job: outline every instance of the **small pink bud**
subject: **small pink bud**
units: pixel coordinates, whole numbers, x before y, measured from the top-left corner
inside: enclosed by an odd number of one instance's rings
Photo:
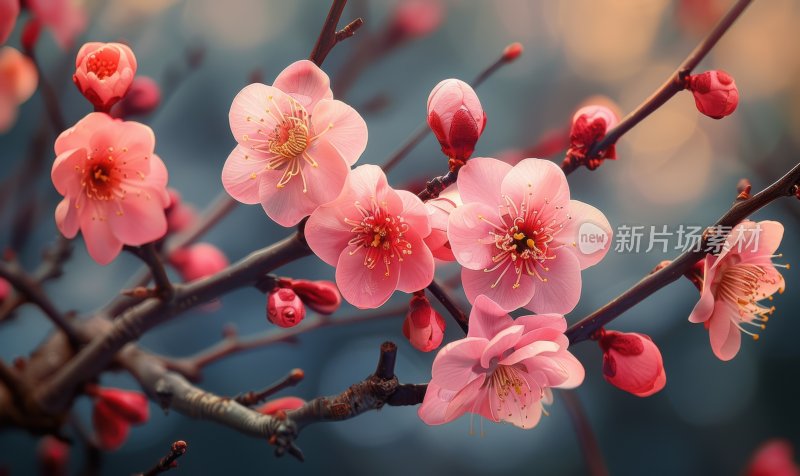
[[[18,17],[20,9],[20,0],[0,0],[0,45],[4,44],[10,35],[12,33]]]
[[[152,78],[145,76],[136,76],[133,81],[128,92],[120,102],[118,102],[112,111],[112,117],[123,118],[138,115],[146,115],[152,113],[159,106],[161,99],[161,92],[158,85]]]
[[[79,51],[76,60],[76,70],[73,76],[73,81],[84,96],[99,110],[108,111],[112,106],[126,95],[133,81],[137,68],[137,61],[135,55],[128,46],[118,43],[105,43],[91,42],[83,45]]]
[[[502,58],[505,62],[512,62],[519,58],[523,52],[523,48],[522,43],[516,42],[508,45],[504,50]]]
[[[289,287],[298,295],[304,304],[316,312],[327,315],[333,314],[340,307],[342,299],[337,287],[334,282],[326,281],[291,280]]]
[[[43,476],[65,476],[68,474],[69,458],[69,445],[54,437],[50,436],[46,436],[40,439],[37,450],[38,460],[39,458],[40,474]]]
[[[441,315],[433,309],[428,299],[423,295],[415,295],[411,298],[407,315],[403,325],[403,334],[415,348],[423,352],[429,352],[439,347],[443,339],[445,326],[445,322]]]
[[[570,146],[566,156],[581,159],[586,159],[587,168],[596,169],[604,159],[616,159],[615,145],[613,144],[600,153],[598,157],[587,157],[591,147],[605,136],[607,132],[619,123],[619,116],[609,107],[601,105],[589,105],[579,109],[573,116],[570,134]]]
[[[178,191],[169,187],[168,192],[171,202],[169,207],[165,210],[168,228],[168,233],[172,234],[181,232],[193,225],[197,218],[197,210],[192,206],[183,202]]]
[[[266,402],[256,410],[261,413],[267,415],[276,415],[278,412],[294,410],[302,407],[307,402],[300,398],[292,396],[286,396],[288,397],[277,398]]]
[[[267,305],[267,317],[270,322],[280,327],[288,328],[299,324],[305,316],[305,308],[303,302],[292,289],[286,288],[277,288],[269,293]]]
[[[792,445],[789,441],[775,438],[767,441],[760,446],[753,455],[747,468],[744,474],[746,476],[796,476],[800,475],[800,469],[794,460],[794,451]]]
[[[440,143],[443,153],[451,159],[451,169],[458,166],[470,158],[477,142],[486,125],[486,116],[483,110],[478,97],[470,85],[457,79],[447,79],[440,82],[432,91],[429,96],[427,105],[428,117],[428,123]]]
[[[601,333],[599,344],[603,352],[603,374],[606,381],[619,388],[640,397],[649,396],[659,391],[665,386],[666,378],[661,354],[658,348],[647,335],[635,333],[623,333],[615,331],[606,331]]]
[[[97,439],[98,444],[102,449],[111,451],[120,448],[126,440],[129,432],[131,424],[107,404],[104,400],[99,400],[94,404],[92,416],[92,423]]]
[[[189,282],[213,275],[226,268],[229,263],[227,257],[214,245],[207,243],[198,243],[174,251],[169,258],[170,263],[181,275],[184,281]]]
[[[0,278],[0,303],[2,303],[9,295],[11,291],[11,287],[8,281],[2,278]]]
[[[94,398],[96,402],[102,402],[128,422],[132,424],[141,424],[145,422],[149,419],[149,403],[147,398],[142,392],[130,391],[114,388],[105,388],[92,385],[87,387],[86,393]]]
[[[390,21],[389,31],[393,39],[398,42],[403,40],[423,37],[429,35],[439,27],[444,17],[444,6],[440,0],[402,0],[397,6],[394,11]]]
[[[697,109],[702,113],[714,119],[720,119],[733,113],[738,106],[739,94],[733,77],[721,70],[714,70],[695,75],[691,75],[686,79],[687,88],[693,93]]]

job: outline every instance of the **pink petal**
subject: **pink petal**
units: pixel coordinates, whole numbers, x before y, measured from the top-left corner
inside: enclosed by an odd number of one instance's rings
[[[699,300],[693,309],[688,320],[693,323],[701,323],[707,321],[712,315],[715,305],[715,298],[714,294],[711,290],[711,283],[717,270],[711,271],[710,264],[713,259],[710,256],[705,259],[705,278],[703,282],[703,287]]]
[[[118,200],[118,209],[109,213],[107,220],[113,234],[121,242],[130,245],[137,246],[158,240],[166,234],[167,224],[163,201],[146,192],[139,193],[134,189],[130,189],[124,200]]]
[[[560,351],[552,354],[538,356],[528,361],[521,361],[530,371],[533,369],[544,371],[548,378],[547,386],[567,389],[574,388],[580,385],[583,381],[585,377],[585,370],[581,363],[569,351]]]
[[[75,237],[80,226],[80,219],[78,210],[72,203],[70,198],[64,198],[58,205],[55,212],[55,218],[57,226],[63,235],[67,238],[73,238]]]
[[[395,190],[402,201],[403,205],[402,215],[404,220],[408,225],[412,229],[422,238],[427,237],[431,231],[431,224],[429,219],[428,210],[420,199],[414,194],[405,190]]]
[[[277,88],[288,94],[303,105],[308,111],[312,111],[317,102],[323,99],[333,99],[333,94],[330,88],[330,80],[326,73],[319,68],[316,64],[308,60],[301,60],[293,63],[283,70],[276,78],[272,86]]]
[[[567,349],[569,345],[568,339],[564,334],[562,330],[554,329],[556,328],[544,327],[529,331],[526,325],[526,331],[515,347],[519,350],[524,346],[540,341],[548,341],[557,345],[557,347],[551,352]],[[517,319],[514,323],[520,325],[524,324]]]
[[[524,331],[524,326],[513,325],[504,329],[490,340],[483,352],[480,359],[480,363],[483,368],[488,369],[494,358],[501,359],[507,351],[512,351],[515,345],[521,337]]]
[[[535,381],[527,379],[524,372],[518,372],[519,376],[525,380],[525,384],[519,388],[519,392],[514,388],[510,388],[508,394],[501,397],[498,392],[490,388],[488,392],[489,402],[493,420],[498,421],[502,420],[524,429],[530,429],[537,425],[541,417],[542,409],[540,401],[541,389],[536,385]]]
[[[529,303],[525,304],[525,308],[537,313],[553,312],[561,314],[565,314],[573,310],[579,301],[582,281],[580,270],[580,264],[576,256],[572,253],[560,251],[555,259],[547,262],[550,271],[540,271],[541,275],[548,281],[542,282],[537,279],[535,293]]]
[[[424,289],[432,282],[434,275],[434,260],[431,252],[423,241],[413,230],[409,230],[404,236],[411,246],[412,254],[405,257],[400,265],[400,278],[397,284],[397,289],[401,291],[410,293]]]
[[[266,167],[270,159],[260,154],[256,155],[242,145],[237,145],[230,154],[222,167],[222,185],[231,197],[243,203],[252,205],[260,202],[259,193],[259,176]]]
[[[455,209],[450,215],[448,226],[448,238],[454,255],[459,264],[469,269],[480,270],[489,267],[493,267],[492,258],[497,253],[497,248],[490,234],[495,229],[490,220],[497,220],[497,211],[495,207],[482,203],[473,202],[461,206]]]
[[[293,110],[292,99],[279,89],[259,83],[255,83],[247,86],[241,90],[233,100],[229,113],[229,119],[231,130],[236,141],[247,148],[254,144],[250,139],[262,139],[266,137],[265,132],[271,131],[280,123],[279,119],[285,114],[290,114]]]
[[[90,256],[101,265],[106,265],[115,259],[122,249],[123,243],[115,237],[107,220],[108,214],[106,210],[99,207],[92,201],[86,201],[84,210],[80,214],[81,231]]]
[[[368,139],[367,125],[361,116],[350,106],[340,101],[326,99],[320,101],[313,110],[311,117],[311,122],[313,129],[313,134],[323,138],[332,144],[351,167],[365,150]]]
[[[79,121],[72,127],[62,132],[56,140],[54,148],[57,156],[69,150],[79,148],[84,148],[89,143],[92,136],[96,131],[100,130],[113,123],[115,120],[105,113],[94,112],[89,114]]]
[[[468,300],[472,303],[479,295],[485,295],[507,311],[515,310],[526,305],[531,299],[541,286],[535,287],[533,278],[526,275],[520,279],[518,287],[514,287],[517,277],[511,264],[511,268],[500,278],[503,268],[490,272],[486,272],[482,270],[473,270],[463,267],[461,275],[463,287]]]
[[[568,207],[570,200],[569,187],[565,175],[559,166],[549,160],[535,159],[524,159],[514,166],[504,179],[501,185],[501,193],[510,197],[513,203],[518,205],[527,201],[533,210],[551,210],[557,207]]]
[[[469,326],[468,337],[479,337],[487,339],[491,339],[504,329],[515,324],[515,321],[499,306],[495,302],[484,295],[479,295],[475,300],[469,318]]]
[[[500,360],[499,364],[509,366],[513,365],[522,361],[536,356],[544,352],[553,352],[558,351],[560,347],[557,343],[550,341],[538,341],[526,344],[524,346],[520,344],[521,338],[514,346],[518,349],[506,357]]]
[[[484,376],[482,375],[469,382],[467,385],[460,389],[447,406],[444,419],[447,423],[461,416],[466,412],[479,413],[479,409],[483,406],[483,402],[486,392],[483,388],[485,380]]]
[[[331,266],[336,266],[342,251],[349,247],[348,243],[354,236],[351,231],[352,227],[344,221],[354,213],[346,213],[346,208],[337,201],[320,207],[312,213],[305,227],[305,237],[312,250],[318,257]]]
[[[77,148],[64,151],[55,158],[51,172],[51,178],[56,189],[61,196],[75,197],[82,193],[82,187],[81,182],[83,178],[78,170],[76,172],[76,167],[82,168],[82,166],[87,157],[86,150],[82,148]]]
[[[524,325],[527,333],[545,328],[550,329],[554,329],[563,333],[567,328],[567,323],[565,318],[559,314],[540,314],[536,315],[531,315],[521,316],[515,320],[515,324]]]
[[[775,254],[782,240],[784,233],[784,228],[782,224],[778,222],[765,220],[757,223],[759,230],[757,235],[752,244],[748,245],[748,241],[743,242],[741,255],[742,261],[751,262],[758,264],[771,263],[772,258]]]
[[[144,182],[139,182],[139,186],[148,188],[153,195],[160,199],[163,208],[168,207],[171,203],[171,199],[167,190],[168,176],[167,168],[161,158],[157,154],[152,154],[149,160],[150,170]]]
[[[568,220],[564,227],[555,237],[555,242],[564,244],[574,251],[580,263],[581,269],[585,269],[596,264],[603,259],[611,247],[613,234],[611,226],[603,213],[595,207],[576,200],[570,200],[569,207]],[[593,236],[598,239],[604,239],[602,243],[595,244],[587,241]]]
[[[449,422],[445,418],[447,407],[457,393],[456,391],[442,389],[437,385],[430,381],[427,387],[426,393],[423,402],[418,410],[418,414],[421,420],[429,425],[439,425]]]
[[[512,168],[509,164],[492,158],[472,158],[460,170],[457,182],[459,194],[464,203],[477,202],[490,205],[494,211],[490,216],[496,216],[496,206],[502,203],[501,183]]]
[[[723,303],[715,308],[714,312],[710,319],[709,332],[710,341],[713,352],[720,360],[727,361],[735,357],[740,348],[741,342],[741,332],[733,323],[731,319],[738,319],[738,312],[734,307],[726,303]]]
[[[444,389],[459,391],[478,375],[474,367],[479,363],[481,356],[489,341],[482,338],[467,337],[448,344],[439,351],[432,365],[432,382]]]
[[[662,390],[665,386],[667,378],[666,379],[666,373],[662,370],[654,382],[652,387],[650,390],[643,392],[635,393],[636,396],[643,397],[647,397],[652,395]]]
[[[400,263],[396,260],[391,261],[387,268],[381,262],[373,269],[366,268],[365,261],[367,251],[363,247],[353,254],[346,249],[342,251],[336,267],[336,282],[343,297],[351,304],[362,309],[371,309],[380,307],[389,299],[397,287],[400,274]]]

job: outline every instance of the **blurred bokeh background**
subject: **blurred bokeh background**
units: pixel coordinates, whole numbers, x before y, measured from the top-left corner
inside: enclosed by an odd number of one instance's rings
[[[477,90],[489,120],[475,155],[488,156],[533,148],[546,133],[567,129],[572,113],[591,96],[605,95],[627,113],[659,86],[730,5],[730,1],[625,0],[507,1],[441,0],[442,22],[430,33],[366,63],[342,98],[367,119],[370,141],[359,163],[382,163],[424,119],[427,95],[438,81],[450,77],[470,80],[514,40],[524,44],[525,54]],[[623,393],[602,380],[600,349],[588,342],[574,348],[588,372],[579,392],[613,475],[739,474],[753,450],[767,438],[784,437],[800,444],[800,409],[797,270],[786,270],[787,292],[776,298],[777,311],[758,342],[746,340],[734,361],[720,362],[711,353],[706,330],[686,321],[699,294],[686,279],[665,288],[613,322],[613,329],[650,333],[663,352],[668,380],[665,390],[645,400]],[[570,176],[572,196],[601,208],[613,225],[676,226],[710,224],[732,203],[738,178],[748,177],[756,190],[768,185],[797,162],[800,134],[800,7],[797,0],[763,0],[751,6],[698,69],[725,69],[736,79],[742,99],[734,115],[718,122],[697,113],[690,93],[681,93],[619,141],[618,159],[593,172],[582,169]],[[289,63],[309,55],[330,3],[322,0],[114,0],[83,4],[89,25],[76,42],[124,40],[137,54],[140,73],[161,82],[165,100],[157,112],[138,119],[155,129],[158,152],[170,170],[170,185],[201,209],[221,190],[220,170],[234,143],[226,119],[231,100],[255,75],[268,84]],[[125,447],[103,457],[103,474],[127,474],[150,467],[177,438],[190,445],[176,474],[317,474],[334,470],[346,474],[492,474],[496,473],[585,474],[584,463],[565,409],[557,399],[548,416],[532,431],[486,422],[484,436],[471,436],[469,416],[443,427],[428,427],[416,417],[416,408],[387,408],[346,422],[315,425],[304,430],[299,440],[308,461],[274,458],[270,445],[217,425],[152,408],[151,423],[134,429]],[[278,344],[220,361],[207,369],[202,387],[225,396],[264,386],[296,366],[305,369],[306,381],[288,393],[307,398],[339,392],[373,371],[380,343],[388,339],[399,343],[397,373],[404,382],[426,382],[434,355],[416,352],[401,335],[402,316],[357,325],[312,331],[292,344]],[[265,330],[264,296],[252,288],[226,295],[217,311],[193,310],[147,334],[140,344],[162,354],[186,356],[218,341],[225,323],[234,323],[242,336]],[[46,286],[60,308],[86,314],[116,294],[139,264],[126,254],[107,267],[97,266],[79,240],[63,278]],[[14,192],[0,211],[0,245],[8,246],[18,209],[36,224],[19,250],[22,262],[33,269],[43,248],[57,236],[52,214],[59,198],[49,179],[50,148],[43,169],[34,183]],[[671,248],[668,253],[609,253],[604,261],[585,272],[581,304],[566,318],[572,323],[634,284],[660,261],[679,254]],[[335,87],[390,22],[400,0],[351,0],[343,19],[363,15],[367,23],[357,35],[336,47],[323,66]],[[268,220],[259,206],[240,206],[206,237],[234,261],[288,233]],[[4,184],[36,152],[31,141],[47,121],[39,91],[21,107],[16,125],[0,137],[0,176]],[[69,125],[89,112],[89,106],[70,81],[75,50],[62,49],[44,32],[37,49],[47,80],[53,84]],[[0,359],[28,354],[50,330],[50,322],[30,305],[0,328]],[[389,177],[394,186],[443,173],[447,162],[430,136]],[[0,431],[0,463],[13,475],[34,473],[36,438],[15,429]],[[784,199],[756,215],[785,223],[784,260],[793,264],[800,255],[800,204]],[[332,280],[334,270],[311,256],[279,271],[281,275]],[[102,384],[136,389],[127,374],[105,374]],[[204,52],[201,66],[186,72],[187,49]],[[89,402],[80,398],[76,407],[79,418],[89,422]],[[82,467],[82,451],[72,451],[73,469]],[[22,17],[9,44],[19,48]],[[458,327],[449,325],[446,340],[460,338]],[[359,312],[345,305],[333,319]],[[456,270],[445,265],[437,272],[448,277]],[[392,302],[402,303],[409,297],[397,294]],[[564,150],[547,157],[560,162]],[[54,131],[44,131],[52,145]]]

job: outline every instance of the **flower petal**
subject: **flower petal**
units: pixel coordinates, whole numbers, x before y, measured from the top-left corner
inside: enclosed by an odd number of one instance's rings
[[[492,300],[484,295],[479,295],[475,300],[469,318],[469,324],[468,337],[479,337],[487,339],[491,339],[504,329],[515,324],[515,321],[499,306]]]
[[[501,189],[501,185],[505,177],[512,169],[511,165],[493,158],[472,158],[460,169],[457,181],[459,194],[464,203],[477,202],[491,205],[493,209],[497,205],[503,203]],[[497,215],[494,212],[491,216]]]
[[[86,207],[80,214],[81,231],[90,256],[97,262],[102,265],[106,265],[115,259],[122,249],[123,243],[115,237],[107,220],[108,213],[91,200],[84,203]]]
[[[711,346],[714,353],[720,360],[727,361],[735,357],[739,350],[741,345],[741,333],[738,327],[733,324],[732,319],[738,319],[738,312],[734,307],[727,303],[722,303],[714,308],[714,312],[710,318],[709,330],[709,334]]]
[[[543,282],[537,280],[535,293],[529,303],[525,304],[525,308],[537,313],[553,312],[563,314],[572,311],[579,301],[582,282],[578,258],[573,253],[561,251],[554,260],[548,262],[549,271],[541,271],[541,275],[547,280]]]
[[[316,105],[311,116],[311,122],[313,129],[313,134],[325,139],[337,149],[348,164],[352,166],[365,150],[368,139],[368,129],[365,121],[352,107],[338,100],[323,99]]]
[[[229,121],[232,133],[236,141],[243,146],[250,147],[253,143],[250,139],[262,139],[266,137],[265,132],[271,131],[281,122],[283,117],[292,113],[294,107],[292,98],[279,89],[259,83],[255,83],[247,86],[238,93],[232,102],[229,114]]]
[[[473,202],[461,206],[453,210],[449,219],[447,233],[453,254],[458,262],[466,268],[478,270],[493,266],[492,258],[498,250],[490,234],[496,228],[490,221],[497,218],[497,212],[495,207],[482,203]]]
[[[272,86],[277,88],[288,94],[303,105],[308,111],[312,111],[317,102],[323,99],[333,99],[333,94],[330,88],[330,81],[328,75],[315,64],[308,60],[301,60],[293,63],[283,70],[276,78]]]
[[[396,289],[400,276],[400,263],[397,259],[391,261],[385,267],[382,262],[370,270],[365,263],[367,255],[367,250],[362,248],[353,253],[346,249],[341,252],[336,268],[336,282],[343,297],[351,304],[362,309],[371,309],[378,308],[388,300]]]
[[[411,254],[404,257],[400,265],[400,278],[397,284],[397,289],[404,292],[410,293],[424,289],[433,281],[435,264],[432,253],[424,242],[413,230],[409,230],[404,236],[411,246]]]
[[[489,341],[483,338],[468,337],[448,344],[441,349],[434,360],[432,367],[432,382],[444,389],[459,391],[480,374],[475,371],[475,366],[479,363],[481,356]]]
[[[596,264],[604,258],[611,246],[613,233],[611,226],[603,213],[595,207],[576,200],[570,200],[568,217],[563,229],[555,236],[555,241],[561,243],[573,249],[582,269],[585,269]],[[598,241],[589,242],[590,239]]]
[[[559,166],[548,160],[529,158],[521,161],[507,174],[501,185],[501,193],[508,196],[514,204],[528,203],[531,210],[539,210],[540,214],[558,207],[568,207],[570,200],[570,191],[565,175]]]
[[[507,311],[512,311],[524,306],[531,301],[531,297],[537,292],[539,287],[535,287],[533,278],[526,275],[519,280],[519,286],[515,287],[517,276],[513,269],[513,265],[509,263],[510,269],[503,274],[503,267],[491,272],[462,268],[461,278],[463,287],[468,300],[472,303],[479,295],[485,295]]]

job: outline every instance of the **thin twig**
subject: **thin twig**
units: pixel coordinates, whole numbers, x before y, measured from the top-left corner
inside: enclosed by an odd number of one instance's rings
[[[619,138],[659,108],[676,94],[685,88],[685,82],[686,78],[706,56],[750,4],[753,0],[738,0],[710,33],[698,45],[661,86],[648,98],[622,120],[616,127],[611,130],[600,140],[591,147],[586,157],[597,157],[599,153],[617,142]],[[562,165],[562,170],[568,175],[584,163],[580,160],[572,160],[568,157]]]
[[[319,66],[322,64],[327,56],[337,43],[353,35],[357,29],[363,25],[363,20],[359,18],[347,25],[341,32],[337,32],[338,24],[342,15],[347,0],[333,0],[332,4],[322,29],[315,45],[309,57],[309,59]]]
[[[295,386],[302,381],[304,377],[304,373],[302,369],[297,368],[292,370],[285,376],[260,391],[249,391],[238,395],[233,398],[236,402],[246,406],[253,406],[258,404],[275,394],[286,388]]]
[[[153,243],[148,243],[139,247],[133,247],[127,246],[124,248],[139,257],[148,267],[155,283],[156,289],[156,294],[163,300],[167,301],[171,299],[174,294],[174,288],[168,277],[163,263]]]
[[[448,294],[442,285],[435,278],[427,288],[430,293],[443,305],[461,328],[465,334],[468,332],[468,320],[467,316],[464,312]]]
[[[173,468],[177,467],[177,459],[184,455],[188,449],[188,445],[183,439],[175,442],[171,445],[169,453],[165,456],[161,458],[155,466],[149,470],[141,474],[141,476],[155,476],[166,472]]]

